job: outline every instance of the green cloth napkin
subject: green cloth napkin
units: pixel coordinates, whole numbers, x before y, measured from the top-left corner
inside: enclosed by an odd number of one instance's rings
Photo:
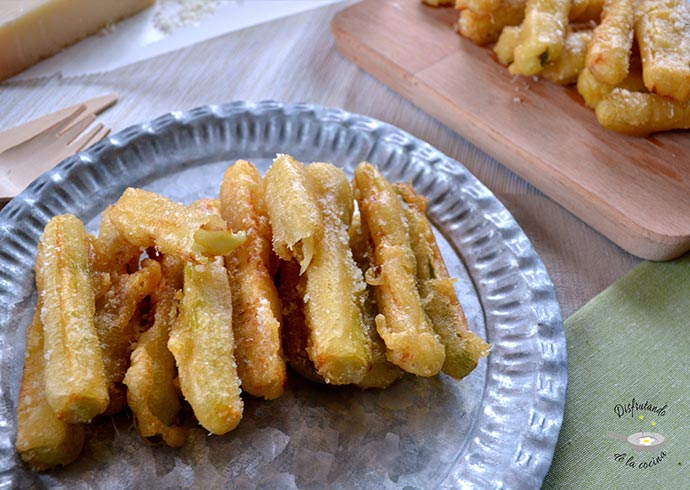
[[[663,263],[644,262],[589,302],[565,322],[569,367],[569,381],[564,419],[552,466],[542,489],[610,489],[681,490],[690,489],[690,255],[674,261]],[[663,447],[652,452],[640,452],[624,441],[608,436],[609,432],[626,435],[643,431],[659,433],[666,438]]]

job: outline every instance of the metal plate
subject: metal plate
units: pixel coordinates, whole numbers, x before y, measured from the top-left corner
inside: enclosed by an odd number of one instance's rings
[[[549,275],[523,232],[500,202],[460,164],[425,143],[386,123],[335,109],[268,101],[259,103],[238,102],[167,114],[149,123],[131,127],[66,160],[37,180],[0,213],[0,481],[4,486],[117,488],[148,487],[173,488],[489,488],[538,489],[551,462],[563,415],[567,377],[565,341],[559,307]],[[208,437],[202,429],[192,429],[187,445],[179,450],[144,445],[126,414],[94,422],[83,455],[72,466],[41,476],[25,470],[14,451],[16,403],[24,348],[24,334],[36,302],[33,267],[36,246],[46,221],[54,215],[70,212],[84,220],[91,231],[97,230],[98,214],[128,186],[141,186],[187,203],[199,197],[217,195],[223,170],[237,158],[249,159],[265,172],[276,153],[290,153],[303,162],[326,161],[343,167],[349,175],[362,159],[376,164],[391,181],[411,181],[417,191],[429,197],[429,211],[471,327],[492,344],[492,352],[469,377],[459,383],[443,375],[427,379],[408,376],[384,391],[363,391],[347,387],[318,386],[292,376],[285,396],[271,403],[246,397],[244,421],[229,435]]]

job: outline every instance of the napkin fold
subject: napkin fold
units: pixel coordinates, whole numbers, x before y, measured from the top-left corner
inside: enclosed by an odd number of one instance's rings
[[[565,322],[569,367],[569,381],[564,419],[552,466],[543,485],[543,489],[627,489],[690,489],[690,254],[674,261],[662,263],[644,262],[584,306]],[[660,439],[664,439],[662,447],[654,446],[649,452],[638,449],[639,444],[653,444]],[[637,433],[643,434],[633,438],[634,447],[626,438]]]

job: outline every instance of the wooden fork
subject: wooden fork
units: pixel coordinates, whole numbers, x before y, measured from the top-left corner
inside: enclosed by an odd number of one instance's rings
[[[96,115],[90,112],[86,113],[87,106],[81,103],[46,129],[25,141],[0,153],[0,202],[7,202],[27,187],[36,177],[49,170],[64,159],[100,140],[109,133],[110,129],[99,123],[87,132],[82,134],[95,119]]]

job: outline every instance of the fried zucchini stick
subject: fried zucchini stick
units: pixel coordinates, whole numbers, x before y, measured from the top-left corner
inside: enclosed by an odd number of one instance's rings
[[[282,336],[285,353],[290,366],[303,376],[315,382],[326,383],[324,379],[317,371],[308,353],[310,333],[305,318],[303,295],[305,277],[299,278],[299,265],[294,261],[280,263],[277,282],[283,309],[283,325]],[[377,313],[373,289],[367,286],[365,295],[357,295],[363,322],[361,326],[372,349],[372,367],[356,385],[362,388],[385,388],[403,375],[404,371],[387,360],[385,345],[377,332],[374,319]],[[357,276],[362,276],[364,271],[373,266],[373,250],[370,246],[368,236],[362,230],[358,213],[349,228],[351,246],[353,256],[360,270]]]
[[[388,359],[405,370],[420,376],[433,376],[441,370],[445,359],[445,350],[423,309],[416,285],[416,261],[411,246],[402,204],[393,188],[372,164],[362,162],[355,171],[355,184],[358,203],[362,218],[368,229],[373,244],[378,277],[369,277],[369,281],[375,281],[377,302],[380,312],[376,317],[377,331],[386,344]]]
[[[525,17],[525,6],[528,0],[458,0],[456,6],[461,12],[457,27],[458,33],[470,39],[476,44],[483,45],[497,41],[504,28],[521,25]],[[574,0],[568,15],[571,22],[586,22],[599,19],[603,4],[603,0]]]
[[[343,171],[329,164],[315,162],[306,168],[307,175],[312,181],[317,197],[323,228],[317,232],[313,258],[304,275],[303,297],[306,322],[309,332],[308,353],[317,371],[329,384],[347,384],[360,382],[372,366],[372,352],[368,336],[364,335],[362,312],[360,308],[367,290],[364,279],[353,258],[349,245],[348,231],[354,207],[354,201],[350,184]]]
[[[185,443],[187,432],[185,428],[177,425],[179,413],[181,406],[175,380],[177,376],[174,357],[168,348],[169,332],[177,317],[178,307],[176,295],[182,286],[182,261],[172,256],[162,256],[162,278],[157,289],[152,298],[155,305],[154,324],[141,335],[131,356],[131,365],[127,371],[123,382],[127,387],[127,400],[135,420],[135,426],[142,437],[152,443],[158,443],[161,439],[170,447],[178,447]]]
[[[510,73],[530,76],[539,74],[548,63],[557,59],[562,51],[565,40],[570,4],[570,0],[528,0],[525,9],[525,16],[522,28],[520,42],[514,51],[514,61],[509,67]]]
[[[110,217],[113,223],[128,242],[142,248],[155,247],[162,253],[176,256],[182,260],[205,264],[210,256],[227,255],[244,241],[244,235],[240,233],[232,233],[220,216],[209,214],[199,209],[193,209],[154,193],[128,187],[110,211]]]
[[[234,356],[234,339],[232,327],[232,307],[230,286],[223,259],[218,257],[203,265],[186,264],[184,270],[184,285],[179,316],[172,329],[168,345],[175,358],[178,367],[180,387],[183,395],[190,404],[199,423],[212,434],[224,434],[235,428],[242,418],[243,403],[240,397],[241,389]]]
[[[153,293],[161,278],[161,271],[160,264],[153,260],[147,259],[143,261],[141,269],[131,274],[114,274],[112,286],[103,297],[97,300],[95,322],[96,328],[101,345],[110,402],[104,413],[106,415],[117,413],[126,407],[126,389],[122,382],[130,363],[130,358],[136,334],[132,320],[139,304],[145,297]]]
[[[634,16],[637,0],[609,0],[605,3],[601,22],[594,30],[591,44],[586,59],[587,66],[594,78],[603,83],[615,86],[622,82],[628,74],[633,37]]]
[[[555,83],[562,85],[567,85],[576,83],[579,75],[585,66],[588,47],[592,38],[592,30],[584,30],[575,32],[568,32],[565,39],[564,47],[558,59],[547,64],[541,74],[545,78]]]
[[[95,298],[89,266],[90,257],[93,253],[88,236],[81,221],[72,215],[67,214],[52,218],[46,226],[38,248],[36,263],[36,279],[38,292],[42,299],[41,320],[43,326],[44,338],[46,398],[60,420],[70,423],[89,422],[92,418],[105,410],[109,402],[102,354],[94,321],[95,311]]]
[[[283,322],[281,335],[284,352],[288,363],[297,373],[310,380],[320,383],[325,383],[323,377],[318,374],[307,352],[309,333],[305,320],[303,296],[300,292],[302,288],[300,274],[300,265],[294,260],[289,261],[281,261],[277,275],[277,285],[282,306],[282,316]]]
[[[578,76],[577,86],[578,92],[583,98],[587,106],[594,109],[604,97],[610,93],[615,87],[607,84],[602,83],[595,79],[589,69],[585,66]]]
[[[630,68],[628,76],[617,87],[597,81],[589,70],[585,66],[578,77],[577,86],[578,91],[583,98],[587,106],[591,108],[596,108],[600,101],[602,100],[616,88],[622,88],[634,92],[647,92],[642,76],[639,58],[632,58],[630,64]]]
[[[405,213],[409,226],[409,234],[417,265],[417,282],[424,309],[430,319],[435,330],[445,347],[446,356],[442,371],[457,379],[461,379],[469,374],[477,365],[480,358],[488,355],[489,345],[469,329],[464,313],[458,300],[453,285],[454,280],[450,278],[443,258],[436,242],[431,225],[426,217],[426,199],[416,194],[408,184],[395,184],[396,190],[404,202]]]
[[[271,242],[272,236],[261,176],[252,164],[243,160],[239,160],[227,169],[220,187],[220,199],[221,215],[233,230],[243,231],[247,237],[246,241],[225,258],[225,264],[228,270],[232,292],[232,323],[235,336],[235,358],[243,389],[250,394],[272,400],[283,394],[286,378],[285,362],[280,336],[281,321],[280,300],[269,269],[272,255]]]
[[[680,102],[667,97],[663,97],[656,94],[635,92],[620,88],[614,88],[596,107],[596,116],[602,126],[615,131],[638,136],[644,136],[655,132],[679,129],[690,129],[690,101]]]
[[[240,159],[225,172],[220,190],[221,215],[233,230],[243,231],[247,237],[245,242],[226,257],[225,262],[230,278],[232,297],[233,328],[235,335],[235,357],[243,389],[252,395],[274,400],[283,394],[286,377],[286,369],[281,342],[281,326],[280,299],[269,270],[272,252],[271,246],[272,234],[264,197],[263,183],[260,174],[252,164]]]
[[[685,0],[640,0],[635,16],[635,34],[640,50],[643,68],[643,76],[646,87],[651,91],[659,95],[670,97],[680,102],[687,101],[690,96],[690,17]]]
[[[45,369],[43,328],[40,317],[42,306],[40,296],[39,303],[26,335],[26,346],[23,375],[20,387],[17,411],[17,429],[16,448],[23,460],[36,470],[43,471],[59,465],[69,464],[77,458],[83,447],[85,432],[83,424],[69,424],[57,418],[47,400],[45,392]]]
[[[366,290],[366,295],[362,298],[363,324],[365,334],[369,337],[369,341],[372,348],[372,357],[373,361],[371,369],[357,385],[362,388],[385,388],[404,375],[404,370],[387,360],[385,344],[377,332],[375,319],[378,313],[378,309],[376,303],[374,287],[367,283]],[[360,212],[355,212],[349,230],[350,247],[356,263],[364,275],[375,273],[374,250],[367,230],[361,219]]]
[[[315,233],[322,225],[317,205],[315,191],[311,182],[306,175],[304,165],[288,155],[278,155],[264,178],[265,199],[273,233],[273,249],[282,260],[289,260],[294,257],[300,264],[302,274],[307,269],[313,257],[315,244]]]
[[[501,0],[499,8],[488,13],[479,13],[469,9],[462,10],[460,14],[460,18],[458,22],[458,32],[463,36],[468,38],[478,45],[484,45],[496,41],[504,27],[518,25],[523,21],[525,9],[526,0]]]
[[[564,48],[557,60],[548,63],[540,74],[545,78],[562,85],[567,85],[576,82],[579,75],[585,65],[585,60],[588,45],[591,40],[592,33],[590,29],[576,32],[568,32],[565,39]],[[513,62],[513,55],[515,47],[519,44],[522,26],[505,27],[493,49],[500,63],[506,66]]]
[[[112,206],[108,206],[102,213],[98,236],[99,249],[97,269],[107,271],[112,273],[123,274],[130,272],[134,269],[138,268],[141,251],[140,247],[131,244],[113,223],[111,216]]]
[[[496,43],[493,48],[493,50],[496,55],[498,60],[502,65],[507,66],[513,62],[514,58],[514,50],[520,41],[522,26],[506,26],[502,31]]]

